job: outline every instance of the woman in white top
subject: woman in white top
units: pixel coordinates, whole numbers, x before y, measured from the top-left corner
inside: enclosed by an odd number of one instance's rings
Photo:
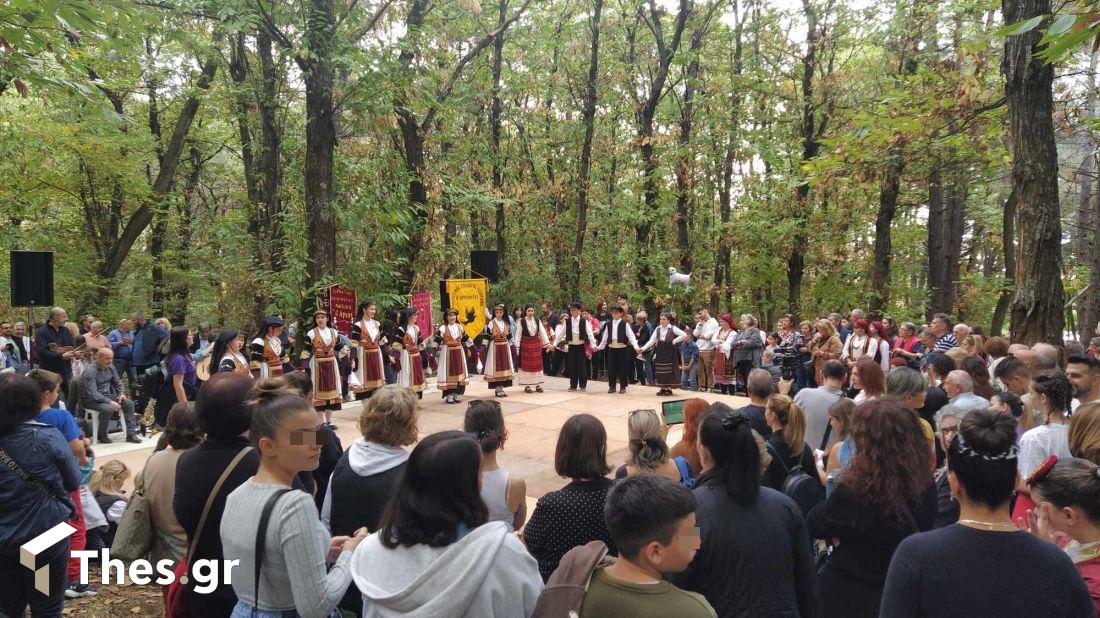
[[[440,343],[438,358],[438,371],[437,384],[441,391],[446,403],[461,403],[460,396],[464,394],[468,379],[468,375],[465,352],[462,347],[470,345],[470,341],[463,325],[457,322],[457,311],[451,308],[446,315],[447,324],[440,326],[436,340]]]
[[[489,521],[500,521],[506,524],[513,530],[521,529],[526,519],[526,480],[511,475],[497,463],[497,451],[502,450],[508,436],[499,402],[492,400],[475,400],[470,402],[464,418],[464,431],[475,436],[481,446],[482,458],[482,468],[481,496],[487,507]]]
[[[656,347],[653,361],[656,383],[660,388],[657,395],[672,395],[672,389],[681,386],[679,371],[679,343],[684,340],[685,334],[682,330],[671,324],[671,318],[669,312],[661,312],[659,320],[659,325],[649,340],[638,352],[642,353]]]
[[[1065,374],[1060,372],[1047,374],[1043,373],[1033,376],[1030,389],[1031,405],[1038,416],[1044,420],[1041,424],[1027,431],[1020,437],[1017,464],[1019,474],[1017,503],[1013,511],[1013,522],[1025,517],[1027,510],[1034,508],[1026,480],[1050,455],[1056,455],[1060,458],[1072,457],[1068,443],[1070,405],[1072,398],[1072,386]]]
[[[489,336],[489,340],[484,369],[484,378],[490,387],[495,389],[495,397],[506,397],[504,388],[512,385],[512,380],[514,373],[510,339],[512,328],[508,322],[505,308],[503,304],[498,304],[493,310],[493,316],[486,326],[486,332]]]
[[[379,323],[374,319],[377,311],[376,303],[367,300],[358,307],[357,320],[352,326],[350,338],[354,353],[355,367],[353,374],[355,383],[350,389],[361,399],[367,398],[376,390],[386,384],[384,366],[384,359],[381,347],[382,334]]]
[[[318,413],[323,413],[325,424],[331,424],[333,410],[340,408],[343,401],[341,381],[336,356],[336,352],[343,348],[338,332],[329,326],[329,316],[325,309],[317,309],[314,314],[315,326],[306,333],[308,349],[302,352],[303,359],[308,358],[310,374],[313,384],[313,404]]]
[[[513,345],[519,353],[518,383],[525,387],[525,393],[531,393],[533,385],[538,393],[544,392],[541,386],[544,380],[543,354],[554,350],[551,346],[547,332],[541,321],[536,315],[535,308],[531,305],[527,305],[524,310],[524,317],[518,321],[513,337]]]
[[[868,322],[864,319],[858,319],[853,322],[853,328],[852,332],[845,342],[840,359],[852,368],[859,359],[868,354],[871,338],[868,333]]]
[[[426,386],[423,367],[420,355],[421,344],[419,328],[416,323],[418,314],[415,308],[406,308],[400,315],[400,324],[396,332],[397,338],[391,345],[393,349],[398,351],[399,365],[396,379],[396,383],[402,386],[412,388],[421,399]]]

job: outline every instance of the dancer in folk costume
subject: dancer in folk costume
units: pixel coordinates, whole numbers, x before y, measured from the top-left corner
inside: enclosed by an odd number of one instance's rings
[[[259,334],[252,342],[250,346],[250,368],[252,375],[255,379],[264,379],[282,376],[285,371],[284,367],[290,363],[288,352],[284,347],[280,337],[282,333],[284,323],[282,319],[276,316],[270,316],[264,319]]]
[[[681,386],[679,371],[679,352],[678,345],[685,337],[684,331],[671,324],[671,315],[667,312],[661,312],[660,317],[660,322],[649,341],[639,351],[644,352],[651,348],[655,348],[655,352],[653,362],[655,374],[655,382],[660,388],[657,395],[672,395],[672,389]]]
[[[340,408],[343,401],[340,377],[336,353],[343,348],[338,331],[329,326],[329,315],[325,309],[317,309],[314,313],[315,326],[306,333],[307,349],[302,352],[302,360],[308,359],[310,373],[313,384],[313,406],[319,412],[324,412],[325,424],[331,424],[332,411]]]
[[[535,391],[540,393],[544,392],[541,385],[545,380],[544,373],[544,361],[545,355],[553,352],[553,347],[550,343],[545,324],[536,315],[535,308],[531,305],[526,305],[524,312],[524,317],[519,320],[513,338],[513,346],[519,350],[519,367],[517,375],[519,385],[524,386],[526,393],[532,393],[532,385]]]
[[[391,345],[393,350],[397,351],[398,359],[398,365],[396,383],[404,387],[412,388],[421,399],[426,386],[422,362],[420,354],[421,336],[416,321],[418,313],[415,309],[410,307],[405,309],[400,316],[400,322],[396,331],[397,338]]]
[[[242,352],[244,341],[238,330],[230,329],[220,333],[214,344],[210,365],[216,373],[230,373],[249,374],[249,363],[245,356]]]
[[[733,394],[736,384],[736,364],[731,360],[732,352],[732,344],[738,334],[733,321],[732,315],[724,312],[719,319],[719,329],[712,339],[715,351],[714,381],[719,391],[724,394]]]
[[[511,328],[507,320],[506,310],[503,304],[499,304],[493,308],[493,317],[486,326],[489,342],[485,364],[484,375],[486,381],[490,387],[495,389],[495,397],[507,397],[504,388],[513,385],[514,368],[511,351]]]
[[[569,305],[570,315],[561,322],[557,328],[554,343],[555,347],[563,343],[568,346],[565,359],[570,382],[569,391],[585,391],[588,379],[586,350],[590,348],[594,349],[598,345],[595,340],[593,330],[588,320],[581,316],[581,303],[573,302]]]
[[[605,352],[606,363],[609,386],[608,393],[614,393],[617,381],[619,385],[618,393],[625,393],[633,363],[639,349],[631,324],[623,316],[623,310],[621,306],[612,306],[611,311],[611,319],[604,323],[603,331],[598,349]]]
[[[376,304],[370,300],[359,305],[357,313],[357,320],[351,327],[351,344],[354,362],[353,369],[356,384],[351,389],[355,394],[357,399],[369,398],[374,391],[385,384],[384,358],[381,346],[382,331],[379,323],[374,319],[377,309]]]
[[[460,396],[464,394],[468,378],[466,359],[463,347],[469,347],[472,343],[463,325],[457,322],[458,311],[451,309],[446,313],[446,323],[439,328],[437,339],[440,344],[439,355],[437,384],[441,390],[446,403],[461,403]]]

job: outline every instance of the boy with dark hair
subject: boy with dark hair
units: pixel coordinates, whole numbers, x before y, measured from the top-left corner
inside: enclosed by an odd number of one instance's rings
[[[715,611],[702,595],[682,590],[662,578],[666,574],[682,571],[690,564],[701,543],[694,513],[696,502],[691,492],[675,481],[654,474],[644,473],[618,481],[608,495],[604,511],[607,527],[618,548],[619,557],[613,564],[593,571],[580,612],[581,617],[620,617],[640,618],[675,616],[679,618],[715,617]]]

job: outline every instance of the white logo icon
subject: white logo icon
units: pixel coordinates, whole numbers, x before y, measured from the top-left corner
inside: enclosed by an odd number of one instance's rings
[[[33,571],[35,575],[35,588],[44,595],[50,595],[49,585],[50,579],[48,563],[41,566],[37,565],[37,556],[57,544],[71,536],[77,530],[66,522],[62,522],[24,544],[20,548],[20,563],[25,567]]]

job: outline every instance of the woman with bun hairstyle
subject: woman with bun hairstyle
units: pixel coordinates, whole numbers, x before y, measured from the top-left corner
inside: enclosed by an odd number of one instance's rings
[[[1010,504],[1016,484],[1016,469],[1015,419],[996,411],[976,410],[966,413],[946,452],[949,484],[960,509],[959,523],[908,537],[898,546],[889,568],[880,610],[882,616],[896,617],[1045,616],[1095,616],[1095,608],[1084,583],[1065,552],[1018,529],[1010,518]],[[1100,484],[1092,470],[1086,470],[1081,479]],[[1100,539],[1092,523],[1092,539]],[[1084,511],[1074,510],[1074,519]]]
[[[813,616],[813,561],[811,545],[800,509],[794,500],[780,492],[760,485],[765,454],[747,416],[723,403],[710,405],[699,429],[698,448],[703,470],[692,493],[697,501],[695,515],[701,538],[701,547],[686,571],[671,576],[671,581],[680,588],[702,594],[714,608],[718,616]]]
[[[353,551],[366,536],[366,528],[361,528],[355,535],[331,538],[318,518],[313,498],[307,492],[291,489],[298,472],[313,470],[318,466],[321,446],[317,436],[317,419],[311,402],[286,386],[284,380],[263,380],[255,386],[250,438],[261,457],[257,473],[229,494],[220,526],[220,533],[225,559],[238,560],[232,583],[238,602],[232,613],[233,618],[285,616],[289,615],[323,618],[333,613],[351,582],[349,565]]]
[[[481,482],[481,496],[489,511],[489,521],[503,521],[513,530],[521,529],[526,519],[526,484],[523,478],[511,474],[497,464],[497,452],[503,448],[508,436],[499,402],[491,400],[474,400],[469,403],[464,420],[464,431],[473,435],[480,443],[482,455]]]
[[[1031,404],[1040,423],[1022,434],[1019,440],[1017,500],[1014,507],[1012,521],[1019,523],[1025,518],[1028,510],[1036,505],[1030,497],[1030,487],[1024,482],[1051,454],[1065,459],[1072,456],[1069,447],[1069,418],[1073,387],[1063,372],[1047,372],[1033,376],[1030,388]]]
[[[1100,616],[1100,467],[1088,460],[1077,458],[1059,459],[1053,456],[1028,481],[1038,508],[1029,513],[1029,531],[1042,539],[1057,542],[1067,537],[1071,540],[1063,547],[1072,560],[1090,592],[1095,608]]]
[[[439,343],[437,384],[447,404],[453,404],[460,403],[469,379],[466,356],[463,349],[472,345],[470,338],[466,332],[464,326],[457,321],[458,313],[456,309],[450,309],[446,314],[446,323],[440,326],[435,340]]]
[[[628,427],[628,448],[629,452],[627,462],[616,470],[615,478],[619,479],[645,472],[653,473],[683,483],[689,487],[694,484],[687,460],[681,457],[682,462],[673,461],[670,457],[670,451],[665,439],[667,428],[653,410],[643,409],[630,412],[627,423]]]

